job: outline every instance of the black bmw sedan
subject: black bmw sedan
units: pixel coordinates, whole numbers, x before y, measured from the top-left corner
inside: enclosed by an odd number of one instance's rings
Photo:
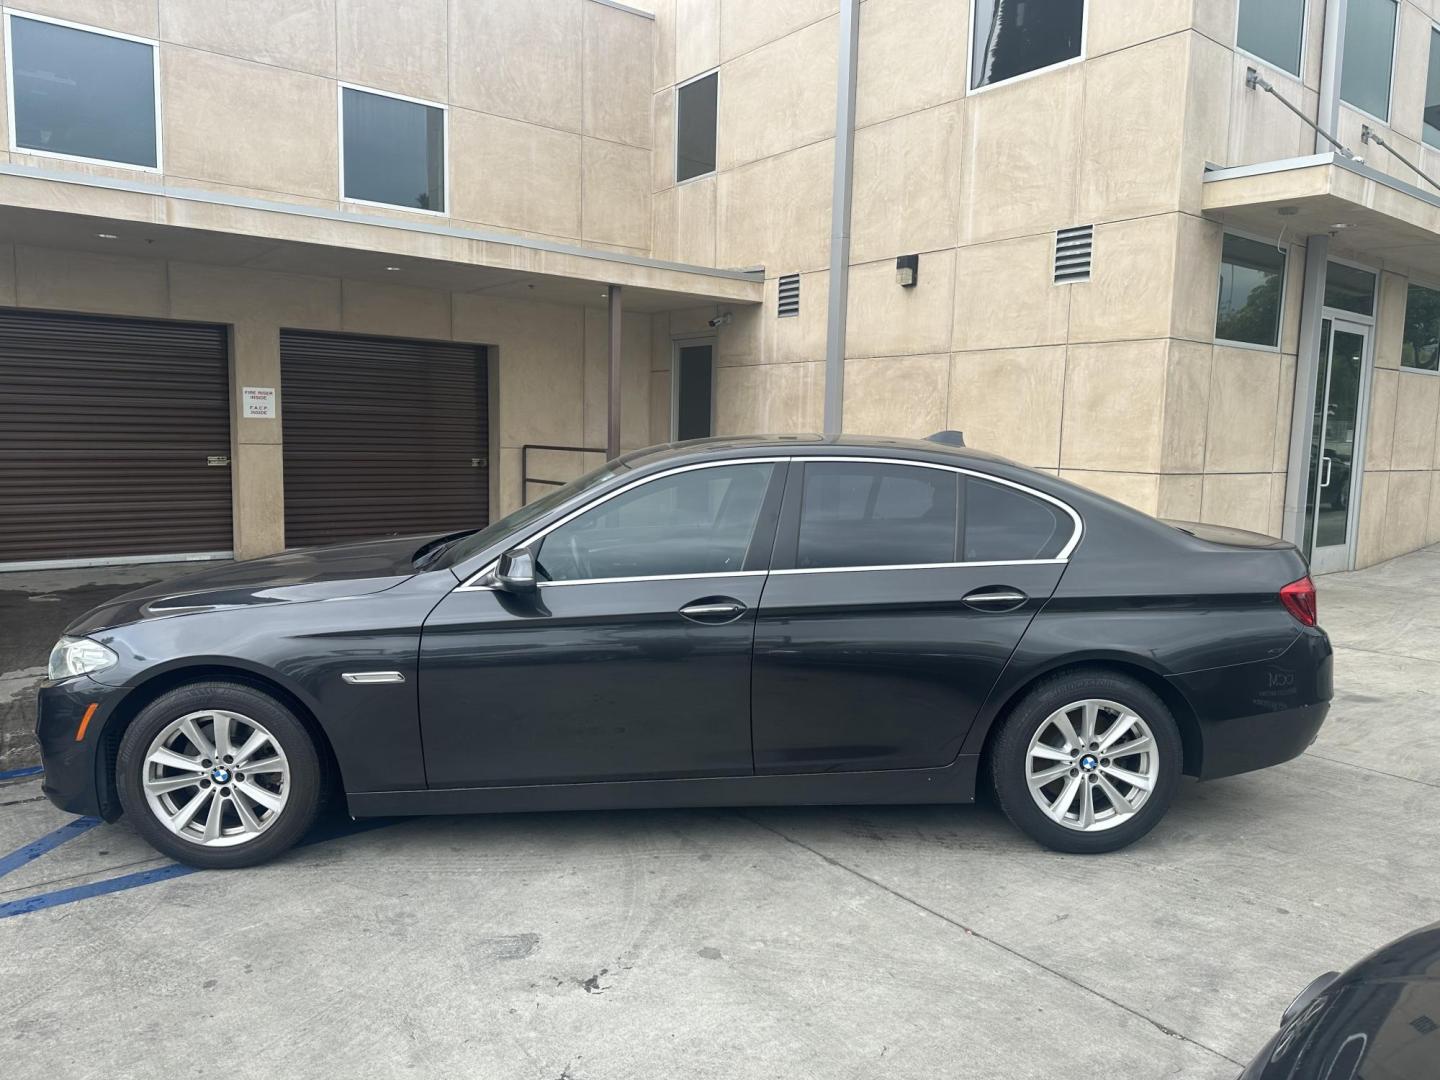
[[[123,596],[77,619],[54,649],[38,712],[47,794],[63,810],[115,819],[123,810],[155,848],[198,867],[237,867],[276,856],[306,833],[326,784],[338,784],[353,816],[591,808],[767,804],[971,802],[986,775],[1010,819],[1038,842],[1065,852],[1108,852],[1142,837],[1164,816],[1183,772],[1206,780],[1272,765],[1299,755],[1315,737],[1331,698],[1331,645],[1316,624],[1315,593],[1302,556],[1286,542],[1218,527],[1164,523],[1058,478],[939,440],[797,437],[715,439],[632,452],[475,533],[301,550],[218,568]]]
[[[1280,1028],[1242,1074],[1239,1080],[1432,1080],[1440,1074],[1440,922],[1390,942],[1343,973],[1330,972],[1316,978],[1296,997],[1282,1015]]]

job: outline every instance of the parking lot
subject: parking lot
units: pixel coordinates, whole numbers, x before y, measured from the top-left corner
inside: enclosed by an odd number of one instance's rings
[[[1141,844],[1113,856],[1075,857],[1040,851],[988,806],[583,813],[327,824],[312,841],[274,864],[242,872],[189,872],[155,856],[125,825],[74,824],[44,800],[20,719],[64,612],[169,570],[77,571],[0,580],[0,709],[6,709],[0,779],[0,1073],[9,1078],[262,1073],[270,1077],[415,1075],[587,1080],[620,1077],[1188,1077],[1232,1080],[1303,984],[1440,915],[1440,728],[1433,717],[1440,664],[1440,547],[1321,583],[1320,618],[1336,644],[1336,704],[1317,744],[1299,760],[1266,772],[1183,788],[1169,817]]]

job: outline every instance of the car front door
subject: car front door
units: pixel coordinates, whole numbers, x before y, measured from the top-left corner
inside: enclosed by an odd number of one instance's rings
[[[530,594],[513,594],[482,581],[457,588],[430,614],[421,637],[419,695],[427,777],[431,788],[751,774],[753,770],[750,723],[750,665],[756,612],[767,570],[784,483],[785,463],[771,459],[689,466],[622,486],[524,541],[533,557],[539,586]]]
[[[953,761],[973,720],[1033,617],[1058,584],[1079,520],[1062,504],[1003,480],[974,476],[956,468],[912,462],[830,458],[793,463],[771,570],[760,604],[752,679],[756,770],[759,774],[938,767]]]

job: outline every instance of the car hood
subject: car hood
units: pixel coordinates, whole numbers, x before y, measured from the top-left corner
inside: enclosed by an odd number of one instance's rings
[[[392,587],[414,575],[413,559],[418,550],[441,534],[432,534],[283,552],[275,556],[222,565],[150,585],[117,597],[89,611],[67,627],[66,635],[79,636],[142,620],[261,605],[329,600],[378,592]]]

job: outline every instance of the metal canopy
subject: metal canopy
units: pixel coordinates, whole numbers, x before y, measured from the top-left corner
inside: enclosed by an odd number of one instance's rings
[[[1209,171],[1205,174],[1201,207],[1206,217],[1261,236],[1302,240],[1309,235],[1331,236],[1331,256],[1347,257],[1374,267],[1434,280],[1440,277],[1440,196],[1400,180],[1361,162],[1332,153]]]

